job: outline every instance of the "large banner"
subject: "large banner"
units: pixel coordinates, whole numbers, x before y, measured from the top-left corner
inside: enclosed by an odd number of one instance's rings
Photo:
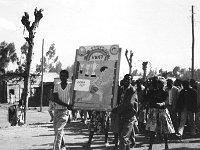
[[[78,50],[77,48],[76,54],[74,68],[72,88],[73,88],[73,94],[72,98],[74,105],[74,109],[95,110],[99,110],[110,111],[116,103],[117,99],[117,90],[119,75],[119,68],[120,64],[121,50],[118,45],[105,45],[103,46],[81,46]]]

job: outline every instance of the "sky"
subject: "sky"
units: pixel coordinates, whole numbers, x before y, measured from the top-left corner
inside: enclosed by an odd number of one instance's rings
[[[122,49],[120,68],[120,75],[128,74],[128,64],[125,57],[125,50],[133,50],[133,69],[142,70],[142,61],[149,61],[148,69],[158,70],[162,68],[163,70],[172,71],[175,66],[179,66],[182,68],[187,68],[191,67],[192,49],[192,29],[191,18],[192,14],[191,7],[194,6],[194,22],[195,44],[194,50],[195,52],[194,69],[200,68],[200,0],[0,0],[0,42],[6,41],[8,43],[14,42],[19,56],[20,56],[20,48],[25,42],[24,36],[27,36],[27,32],[23,33],[24,28],[21,22],[21,19],[25,11],[29,13],[30,19],[33,23],[34,15],[34,11],[35,7],[44,9],[42,18],[36,31],[32,68],[38,64],[42,54],[42,39],[44,39],[44,53],[49,50],[50,45],[54,43],[56,48],[56,55],[58,55],[63,69],[72,65],[75,59],[75,52],[80,46],[97,45],[109,45],[118,44]]]

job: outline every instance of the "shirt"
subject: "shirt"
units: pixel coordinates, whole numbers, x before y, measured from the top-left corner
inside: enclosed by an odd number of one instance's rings
[[[67,104],[71,103],[70,102],[70,88],[71,84],[68,83],[65,89],[62,89],[61,84],[61,83],[59,83],[55,85],[54,88],[54,93],[58,93],[58,98],[63,102]],[[55,104],[55,109],[67,109],[67,107],[60,105],[56,103]]]
[[[171,88],[168,92],[169,96],[169,105],[172,105],[172,100],[173,102],[172,95],[172,90]]]

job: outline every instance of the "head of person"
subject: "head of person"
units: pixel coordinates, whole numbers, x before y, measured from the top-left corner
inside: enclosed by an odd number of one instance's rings
[[[127,88],[132,82],[132,76],[130,74],[126,74],[124,77],[123,82],[124,80],[124,87]]]
[[[156,76],[155,75],[152,79],[152,86],[155,90],[157,88],[158,82],[158,77]]]
[[[180,79],[176,79],[174,82],[174,86],[179,87],[183,86],[182,85],[182,81]]]
[[[60,73],[60,78],[61,82],[67,82],[67,81],[69,77],[69,72],[66,70],[61,70]]]
[[[161,80],[157,80],[157,86],[159,90],[163,90],[164,84],[165,83]]]
[[[182,84],[184,90],[185,88],[186,90],[189,89],[189,81],[188,80],[184,80]]]
[[[122,80],[124,79],[120,80],[120,86],[124,86],[124,80]]]
[[[141,85],[141,79],[137,79],[136,82],[137,87],[138,86]]]
[[[190,83],[191,87],[195,88],[197,86],[197,82],[193,79],[190,79]]]
[[[171,89],[173,85],[173,80],[171,79],[167,79],[167,87]]]

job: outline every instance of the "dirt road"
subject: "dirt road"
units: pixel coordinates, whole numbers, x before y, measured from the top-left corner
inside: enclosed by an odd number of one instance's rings
[[[22,126],[13,126],[11,127],[7,121],[7,107],[0,105],[0,150],[51,150],[53,146],[54,134],[53,130],[52,123],[49,123],[50,118],[46,108],[44,107],[42,112],[38,112],[39,108],[35,109],[27,110],[27,124]],[[88,137],[88,133],[87,126],[83,124],[78,121],[74,121],[67,125],[65,129],[65,142],[67,150],[85,150],[89,148],[83,148],[83,144],[87,141]],[[170,140],[169,146],[170,150],[200,150],[200,137],[188,137],[184,138],[182,142],[175,140]],[[91,150],[114,150],[114,145],[110,145],[107,147],[105,147],[104,142],[104,135],[95,135],[92,144]],[[143,135],[137,135],[136,139],[137,143],[137,148],[134,148],[134,150],[148,150],[148,139]],[[164,143],[158,143],[153,146],[153,150],[164,150]],[[109,133],[109,142],[113,141],[113,137],[112,133]]]

